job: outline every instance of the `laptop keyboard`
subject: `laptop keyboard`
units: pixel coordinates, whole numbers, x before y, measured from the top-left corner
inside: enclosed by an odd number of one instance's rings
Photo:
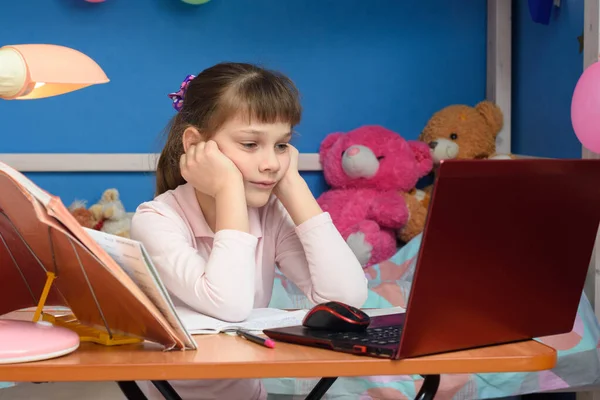
[[[378,344],[383,345],[399,343],[401,330],[401,327],[397,326],[387,326],[389,327],[371,328],[361,332],[324,332],[321,336],[334,340],[344,340],[364,344]],[[313,330],[312,335],[316,334]]]

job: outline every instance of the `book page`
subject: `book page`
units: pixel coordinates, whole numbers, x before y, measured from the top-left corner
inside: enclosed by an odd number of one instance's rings
[[[199,313],[186,307],[178,306],[176,310],[187,331],[193,334],[215,334],[229,330],[240,329],[244,329],[253,332],[261,332],[265,329],[277,328],[291,326],[300,325],[308,310],[287,311],[274,308],[260,308],[254,309],[246,320],[238,323],[224,321],[208,316]]]
[[[171,299],[147,253],[142,243],[137,241],[110,234],[100,231],[84,228],[89,235],[101,246],[130,277],[134,282],[148,297],[156,306],[171,325],[188,348],[197,349],[195,342],[188,331],[185,330],[184,326],[176,312]]]
[[[40,202],[44,205],[48,205],[51,200],[51,196],[34,183],[24,175],[18,171],[8,165],[4,163],[0,162],[0,171],[4,172],[28,191]]]

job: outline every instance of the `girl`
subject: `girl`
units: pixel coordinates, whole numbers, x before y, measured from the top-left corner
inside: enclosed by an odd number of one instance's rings
[[[196,77],[188,76],[177,93],[169,95],[177,112],[171,124],[167,142],[160,156],[156,173],[156,198],[138,207],[132,221],[131,236],[144,244],[176,306],[183,305],[206,315],[232,322],[245,320],[253,308],[268,307],[274,282],[275,265],[315,303],[337,300],[360,308],[367,296],[367,282],[362,267],[333,224],[328,213],[322,211],[298,171],[298,151],[289,144],[293,127],[299,123],[301,115],[298,92],[293,83],[281,74],[244,63],[221,63],[203,71]],[[259,380],[211,380],[201,381],[170,382],[183,399],[265,399],[266,394]],[[160,396],[153,386],[144,384],[145,393]]]

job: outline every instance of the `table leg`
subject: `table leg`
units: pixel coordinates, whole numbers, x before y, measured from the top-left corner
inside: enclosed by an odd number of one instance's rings
[[[117,383],[119,387],[127,399],[128,400],[147,400],[147,398],[141,390],[134,381],[118,381]],[[152,382],[166,400],[182,400],[180,396],[177,393],[167,381],[152,381]]]
[[[423,383],[415,399],[416,400],[433,400],[437,392],[439,386],[440,380],[440,375],[423,375],[424,379]]]
[[[336,381],[337,377],[328,377],[326,378],[322,378],[313,389],[307,396],[304,400],[320,400],[331,386]]]
[[[182,400],[180,396],[178,394],[167,381],[151,381],[154,385],[161,393],[166,400]]]
[[[136,381],[118,381],[117,383],[119,387],[127,399],[128,400],[147,400],[147,398],[135,382]]]

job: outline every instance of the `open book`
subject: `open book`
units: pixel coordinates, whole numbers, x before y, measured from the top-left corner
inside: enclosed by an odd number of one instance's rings
[[[49,271],[56,275],[45,303],[46,306],[63,306],[69,308],[80,323],[106,331],[110,334],[123,334],[162,344],[167,349],[196,349],[195,344],[177,322],[177,317],[156,298],[152,299],[146,293],[106,251],[74,218],[59,198],[43,190],[22,174],[6,164],[0,162],[0,277],[0,315],[38,305]]]

